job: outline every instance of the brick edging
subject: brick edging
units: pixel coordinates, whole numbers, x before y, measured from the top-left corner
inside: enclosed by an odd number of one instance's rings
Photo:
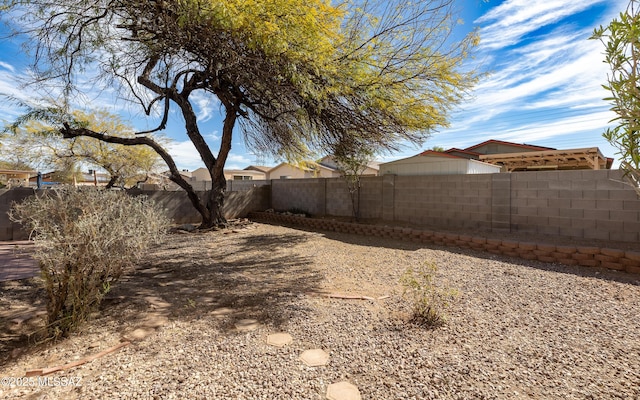
[[[253,212],[248,215],[251,220],[299,225],[312,228],[338,232],[407,240],[418,243],[433,244],[447,246],[455,246],[489,252],[493,254],[510,256],[530,260],[536,260],[544,262],[591,267],[600,267],[640,274],[640,252],[591,246],[554,245],[545,243],[523,242],[512,240],[491,239],[479,236],[441,232],[408,228],[371,225],[331,220],[308,218],[276,213]]]

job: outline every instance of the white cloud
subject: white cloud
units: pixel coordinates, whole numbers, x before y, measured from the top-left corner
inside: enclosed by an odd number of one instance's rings
[[[191,171],[204,166],[200,156],[191,141],[174,141],[166,147],[168,151],[174,159],[178,168],[181,169],[187,169]],[[225,169],[242,169],[252,164],[252,161],[247,154],[236,154],[232,153],[228,155],[225,165]]]
[[[191,141],[173,141],[167,146],[167,150],[173,158],[179,170],[186,169],[191,171],[204,166],[204,165],[199,154]]]
[[[243,169],[252,164],[252,160],[245,154],[229,154],[226,162],[225,169]]]
[[[475,23],[483,25],[480,32],[482,38],[481,47],[491,49],[498,49],[517,44],[524,36],[545,26],[559,21],[569,16],[587,9],[596,4],[604,2],[604,0],[583,0],[579,1],[569,0],[548,0],[542,1],[520,0],[508,0],[493,8],[483,16],[477,19]]]
[[[196,91],[191,94],[190,99],[193,105],[195,106],[198,120],[199,123],[203,123],[208,121],[212,118],[215,111],[220,108],[220,103],[218,99],[201,91]]]
[[[4,68],[4,69],[8,70],[13,73],[15,72],[15,68],[11,65],[5,62],[0,61],[0,68]]]

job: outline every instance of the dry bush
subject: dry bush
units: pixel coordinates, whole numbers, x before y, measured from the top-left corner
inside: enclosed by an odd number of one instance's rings
[[[408,268],[400,278],[400,282],[404,289],[403,296],[410,304],[412,313],[411,316],[411,322],[430,328],[434,328],[442,325],[446,322],[446,317],[445,313],[451,302],[457,296],[457,291],[449,288],[440,288],[435,283],[435,275],[437,271],[436,265],[432,263],[427,263],[418,269]]]
[[[49,191],[30,198],[19,204],[14,204],[10,214],[12,220],[20,223],[29,230],[36,245],[35,257],[39,262],[47,297],[48,334],[52,337],[65,336],[87,318],[99,305],[104,296],[125,271],[135,265],[149,245],[157,242],[170,223],[163,211],[145,197],[132,197],[121,191],[98,190],[94,188],[87,189],[63,188]]]

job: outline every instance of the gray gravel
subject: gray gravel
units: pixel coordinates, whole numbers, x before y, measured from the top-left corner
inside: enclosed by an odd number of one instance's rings
[[[328,384],[346,380],[358,386],[363,399],[640,399],[640,286],[639,277],[620,272],[531,262],[454,249],[424,248],[414,244],[335,233],[315,233],[268,225],[256,224],[232,234],[216,233],[177,235],[156,251],[144,268],[115,290],[110,304],[84,331],[45,350],[34,350],[0,369],[0,377],[20,377],[27,369],[62,364],[114,345],[150,315],[164,314],[168,321],[145,338],[85,365],[52,376],[81,378],[81,387],[0,387],[0,398],[61,399],[324,399]],[[439,285],[457,289],[459,294],[448,313],[447,325],[433,331],[405,323],[407,303],[402,300],[398,279],[406,267],[416,267],[430,261],[437,263]],[[328,366],[307,368],[298,358],[304,350],[319,348],[330,354]],[[266,344],[267,334],[287,331],[294,341],[281,349]],[[377,298],[389,294],[387,299],[371,301],[326,298],[318,293],[358,294]],[[259,329],[244,333],[233,329],[234,321],[250,317],[260,321]]]

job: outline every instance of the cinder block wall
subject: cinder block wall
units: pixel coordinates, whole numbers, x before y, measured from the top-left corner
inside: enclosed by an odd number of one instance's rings
[[[387,221],[391,224],[398,222],[410,222],[426,228],[472,229],[499,232],[519,232],[617,241],[640,242],[640,200],[634,190],[623,182],[622,172],[617,170],[583,171],[570,171],[517,172],[506,174],[415,176],[362,177],[361,217]],[[297,208],[317,215],[352,216],[351,204],[346,185],[340,178],[272,181],[272,207],[279,211]]]
[[[260,211],[270,208],[270,185],[256,185],[256,187],[250,186],[241,191],[227,192],[223,211],[226,218],[246,217],[250,211]],[[146,195],[166,210],[170,218],[177,224],[192,223],[199,223],[202,219],[192,206],[185,191],[148,191],[136,190],[128,192],[132,195]],[[28,235],[19,225],[10,221],[7,213],[13,202],[19,202],[35,194],[36,190],[29,188],[17,188],[9,190],[0,190],[0,240],[19,240],[26,239]]]
[[[295,209],[302,210],[315,215],[323,215],[327,214],[326,206],[325,202],[326,198],[326,179],[279,179],[277,180],[271,180],[271,207],[276,210],[285,211]]]
[[[511,229],[515,231],[619,241],[640,242],[640,200],[634,190],[623,182],[623,173],[618,170],[603,170],[595,171],[576,171],[521,172],[509,174],[511,178]]]
[[[436,227],[485,229],[491,229],[491,210],[492,201],[491,194],[492,175],[441,175],[428,177],[420,176],[396,176],[393,183],[395,190],[393,206],[395,220],[414,223],[421,225]]]

